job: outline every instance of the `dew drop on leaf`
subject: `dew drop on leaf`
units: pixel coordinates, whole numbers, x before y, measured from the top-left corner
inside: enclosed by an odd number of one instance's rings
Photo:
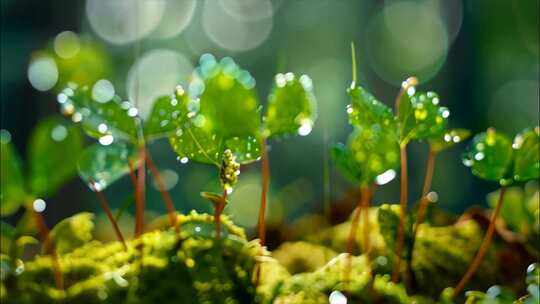
[[[98,140],[101,145],[106,146],[107,146],[113,143],[114,139],[115,138],[111,135],[107,135],[100,137]]]
[[[39,198],[35,200],[34,201],[32,205],[32,206],[34,210],[35,211],[39,213],[43,212],[46,208],[46,203],[43,199],[39,199]]]
[[[330,294],[329,299],[329,303],[332,304],[347,304],[347,299],[346,297],[342,292],[338,291],[334,291]]]
[[[63,141],[67,136],[67,132],[68,134],[66,127],[62,125],[58,125],[52,129],[51,134],[51,138],[55,141],[60,142],[58,141]]]

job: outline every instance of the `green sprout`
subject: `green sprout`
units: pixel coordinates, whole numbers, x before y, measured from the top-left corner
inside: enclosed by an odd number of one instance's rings
[[[76,174],[77,159],[82,149],[83,139],[79,129],[59,117],[51,117],[40,122],[34,129],[30,139],[28,153],[28,167],[24,175],[21,160],[12,142],[10,133],[6,130],[0,130],[1,159],[0,190],[0,209],[3,216],[11,215],[16,212],[23,206],[26,210],[26,214],[34,220],[44,244],[45,251],[53,256],[56,285],[60,290],[63,285],[62,277],[56,254],[55,246],[41,213],[46,209],[46,199],[56,193],[64,183]]]
[[[363,249],[364,253],[369,253],[369,203],[375,184],[383,184],[389,182],[395,175],[395,170],[399,163],[399,149],[396,123],[391,110],[356,83],[355,56],[354,45],[352,45],[353,71],[353,81],[348,91],[352,103],[346,108],[349,116],[349,122],[353,125],[354,130],[349,137],[347,144],[338,144],[333,147],[331,153],[333,160],[344,175],[354,182],[360,184],[361,196],[354,214],[347,244],[348,255],[352,254],[355,237],[361,213],[364,213],[363,228],[364,237]]]
[[[491,243],[497,220],[502,207],[507,186],[539,178],[540,174],[540,157],[539,153],[540,145],[540,129],[538,126],[533,129],[526,129],[515,136],[513,143],[506,135],[497,132],[492,128],[475,136],[463,156],[463,164],[470,167],[473,174],[481,179],[498,182],[501,186],[498,199],[494,210],[491,216],[490,223],[479,249],[474,259],[469,266],[467,271],[456,286],[454,290],[454,296],[458,295],[464,288],[475,273],[480,265]]]

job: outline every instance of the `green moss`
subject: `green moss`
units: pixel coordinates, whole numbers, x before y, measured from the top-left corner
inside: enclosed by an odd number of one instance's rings
[[[266,255],[265,251],[255,242],[247,242],[243,230],[233,225],[227,217],[222,218],[223,231],[221,241],[216,241],[213,234],[214,228],[212,215],[193,213],[187,216],[179,215],[182,230],[180,239],[174,230],[146,232],[140,239],[127,242],[127,251],[117,242],[105,244],[95,241],[90,242],[66,254],[60,256],[60,263],[65,285],[65,291],[55,289],[51,258],[47,256],[38,256],[34,260],[26,262],[22,274],[12,277],[10,282],[14,287],[7,292],[3,289],[2,293],[8,303],[94,303],[176,303],[180,301],[184,303],[256,303],[261,300],[254,290],[253,275],[257,255]]]

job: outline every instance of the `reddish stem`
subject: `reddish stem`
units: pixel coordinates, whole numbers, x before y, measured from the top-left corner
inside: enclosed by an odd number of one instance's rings
[[[157,169],[151,157],[150,153],[146,150],[146,162],[150,171],[154,178],[158,187],[164,203],[167,210],[171,227],[174,227],[176,232],[179,233],[180,229],[177,224],[177,220],[176,211],[171,197],[169,193],[165,188],[165,185],[158,170]]]
[[[222,214],[226,204],[227,197],[228,195],[227,190],[223,191],[222,199],[219,203],[214,206],[214,215],[215,231],[216,239],[220,240],[221,236],[221,214]]]
[[[39,233],[41,237],[44,244],[45,251],[51,256],[55,283],[57,289],[62,290],[64,289],[64,284],[58,255],[57,254],[54,243],[50,236],[50,232],[48,228],[42,215],[34,210],[30,205],[29,210],[33,215],[37,225]]]
[[[395,257],[394,267],[392,275],[392,280],[395,284],[399,280],[400,272],[401,259],[401,255],[403,248],[404,243],[405,225],[405,218],[407,213],[407,209],[408,185],[407,162],[407,156],[406,145],[403,145],[400,150],[401,167],[400,186],[400,217],[399,221],[398,234],[395,251],[396,256]]]
[[[261,182],[262,180],[261,189],[261,202],[259,211],[258,226],[258,236],[261,244],[263,247],[265,243],[266,231],[266,221],[267,197],[269,182],[269,163],[267,150],[266,143],[266,139],[263,139],[261,145]]]
[[[136,202],[136,208],[135,229],[134,234],[135,238],[139,238],[142,233],[143,229],[144,212],[145,198],[145,168],[146,168],[144,160],[146,159],[146,150],[143,144],[139,147],[140,153],[139,159],[141,163],[140,164],[138,170],[137,184],[135,196]]]
[[[132,185],[132,186],[135,190],[137,186],[137,177],[135,173],[135,169],[132,162],[130,161],[128,161],[129,171],[130,178]]]
[[[453,297],[457,296],[460,293],[476,272],[482,261],[491,243],[492,239],[495,229],[495,225],[502,206],[503,205],[504,195],[506,191],[506,187],[503,186],[500,190],[499,196],[495,210],[492,214],[489,225],[483,240],[477,253],[473,261],[470,265],[467,271],[462,278],[455,288],[453,293]]]
[[[127,246],[125,242],[125,240],[117,223],[113,216],[108,203],[105,197],[102,192],[98,191],[95,186],[93,181],[91,180],[89,184],[93,192],[94,192],[99,203],[101,208],[103,209],[107,216],[114,230],[118,240],[121,242],[125,250],[127,251]]]

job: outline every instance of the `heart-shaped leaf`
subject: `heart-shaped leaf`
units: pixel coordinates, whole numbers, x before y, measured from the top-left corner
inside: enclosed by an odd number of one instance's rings
[[[83,146],[83,138],[78,126],[66,122],[63,118],[57,117],[53,117],[42,120],[34,130],[29,143],[28,162],[29,160],[29,180],[31,193],[35,196],[43,198],[49,196],[58,190],[65,182],[76,174],[77,161]]]
[[[155,101],[151,112],[148,118],[145,122],[144,127],[145,138],[148,140],[170,135],[179,128],[180,128],[189,120],[188,116],[189,110],[189,103],[190,99],[181,86],[177,86],[174,96],[164,96],[160,97]]]
[[[255,161],[259,159],[261,155],[261,140],[256,137],[250,136],[241,136],[237,137],[233,137],[229,138],[225,141],[225,148],[230,150],[235,157],[235,161],[241,164],[246,164]]]
[[[539,144],[540,132],[540,127],[535,127],[537,128],[525,130],[518,134],[515,138],[512,146],[514,150],[514,155],[513,178],[517,181],[526,181],[539,178],[540,172],[540,148]]]
[[[50,235],[54,242],[56,250],[60,254],[64,254],[70,252],[88,242],[92,239],[92,234],[94,226],[94,217],[93,213],[83,212],[64,219],[54,226],[50,233]]]
[[[205,123],[219,136],[225,138],[244,135],[255,136],[260,132],[260,117],[258,101],[256,93],[254,89],[255,81],[247,71],[241,70],[238,66],[232,59],[227,57],[218,62],[215,59],[212,55],[206,54],[201,57],[200,62],[200,66],[196,69],[195,78],[190,84],[190,91],[195,93],[200,101],[200,108],[199,115],[202,115]]]
[[[221,155],[223,151],[223,139],[212,131],[208,126],[198,127],[189,122],[189,125],[178,129],[169,138],[170,145],[177,154],[180,159],[180,161],[184,163],[190,160],[202,163],[220,166]]]
[[[102,144],[107,145],[119,139],[134,142],[138,142],[138,133],[137,129],[138,123],[136,118],[138,111],[130,102],[121,100],[119,96],[114,95],[114,89],[111,84],[109,88],[101,82],[97,82],[91,88],[87,86],[79,87],[73,83],[58,95],[58,101],[64,114],[70,116],[74,122],[81,122],[84,130],[90,136],[99,139]]]
[[[266,136],[276,136],[292,134],[299,134],[303,136],[309,134],[316,119],[316,102],[312,90],[312,80],[306,75],[297,77],[292,73],[280,74],[275,75],[275,80],[274,87],[269,97],[265,120]]]
[[[398,116],[400,132],[400,141],[402,145],[407,143],[411,140],[416,139],[418,140],[441,136],[445,132],[447,124],[447,119],[451,113],[447,108],[439,106],[439,98],[437,94],[433,92],[414,92],[414,90],[409,90],[401,96],[399,103],[399,111]]]
[[[441,136],[432,137],[429,140],[431,148],[434,152],[440,152],[449,148],[467,139],[470,135],[470,131],[465,129],[453,129],[446,132]]]
[[[390,108],[379,101],[372,95],[360,86],[353,87],[347,90],[351,98],[351,103],[347,108],[347,112],[349,117],[349,121],[352,125],[359,126],[367,126],[377,124],[388,130],[396,130],[396,124],[394,116]]]
[[[0,212],[2,216],[6,216],[12,214],[17,211],[24,202],[26,195],[21,167],[20,159],[11,142],[11,134],[6,130],[0,130],[0,147],[1,151],[0,156]]]
[[[115,143],[106,146],[95,144],[87,148],[82,152],[78,162],[78,170],[80,177],[94,189],[101,191],[125,175],[130,172],[130,164],[134,169],[138,164],[138,155],[136,149],[132,146],[125,143]]]
[[[383,129],[379,123],[368,127],[357,127],[354,132],[350,135],[346,148],[339,145],[334,147],[332,155],[339,167],[344,171],[345,175],[351,178],[365,186],[371,185],[376,179],[380,175],[389,170],[396,168],[399,164],[399,146],[394,133]]]
[[[471,168],[473,174],[483,179],[495,181],[499,181],[502,185],[509,183],[508,178],[513,155],[512,144],[509,138],[503,134],[497,132],[493,129],[488,129],[487,131],[476,135],[467,149],[463,156],[463,164]]]

